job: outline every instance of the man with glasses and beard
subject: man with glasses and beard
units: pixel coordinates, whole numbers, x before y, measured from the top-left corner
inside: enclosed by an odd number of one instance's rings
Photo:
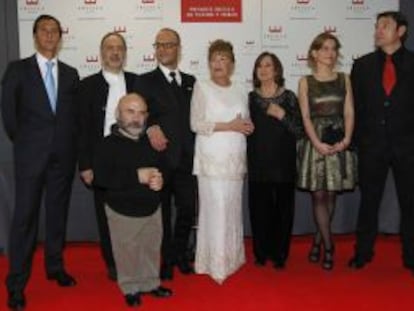
[[[160,200],[160,193],[163,183],[161,171],[161,155],[152,148],[145,133],[145,124],[147,117],[147,106],[143,98],[137,94],[131,93],[121,98],[116,111],[116,124],[111,127],[111,133],[97,147],[94,155],[92,168],[94,172],[93,186],[102,191],[105,211],[107,217],[116,268],[118,275],[117,281],[128,306],[138,306],[141,302],[141,294],[149,294],[155,297],[168,297],[172,295],[172,290],[160,286],[159,267],[162,232]]]

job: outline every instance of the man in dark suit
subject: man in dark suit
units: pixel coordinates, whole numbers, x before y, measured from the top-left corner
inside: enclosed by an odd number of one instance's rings
[[[74,99],[79,80],[77,70],[57,60],[62,33],[59,21],[50,15],[41,15],[34,22],[33,35],[37,53],[31,57],[10,63],[7,69],[2,82],[3,87],[1,104],[3,120],[6,132],[13,144],[15,175],[15,207],[11,226],[9,256],[9,271],[6,282],[8,293],[8,306],[12,309],[19,310],[25,307],[24,289],[30,276],[32,258],[36,244],[39,213],[43,192],[46,218],[45,263],[47,278],[55,281],[61,286],[74,286],[77,281],[64,270],[63,253],[68,209],[76,161],[77,121],[77,108]]]
[[[165,176],[165,183],[162,194],[162,205],[163,229],[161,279],[173,279],[173,265],[176,264],[180,271],[186,275],[193,272],[188,253],[189,234],[194,223],[196,186],[195,178],[192,174],[192,168],[194,148],[194,135],[191,131],[189,118],[190,112],[190,104],[193,86],[195,78],[178,70],[178,65],[181,48],[180,36],[175,30],[165,28],[160,30],[156,36],[154,46],[158,67],[154,70],[138,77],[134,90],[143,95],[149,106],[149,115],[147,135],[153,148],[161,152],[165,152],[169,167],[168,171]],[[171,201],[173,196],[176,210],[175,225],[172,225]]]
[[[403,266],[414,272],[414,193],[412,185],[412,180],[414,173],[414,53],[404,48],[404,42],[407,35],[407,20],[398,12],[390,11],[378,14],[375,32],[375,41],[377,50],[356,60],[352,69],[351,77],[355,101],[356,116],[355,141],[357,145],[359,160],[359,171],[361,199],[357,228],[355,254],[349,263],[350,267],[357,269],[364,267],[372,258],[374,254],[373,249],[378,227],[378,212],[389,167],[393,172],[401,214],[400,233],[401,233]]]
[[[115,31],[107,34],[102,38],[100,46],[102,69],[100,72],[87,77],[82,80],[79,87],[78,98],[80,110],[81,129],[79,143],[79,167],[81,179],[87,186],[91,186],[93,181],[92,159],[97,145],[102,141],[104,137],[110,134],[112,125],[116,122],[115,115],[115,110],[119,99],[127,93],[131,92],[136,76],[135,74],[123,70],[126,57],[127,46],[124,37]],[[117,277],[108,228],[107,219],[104,208],[103,193],[98,189],[93,189],[95,209],[100,240],[101,253],[107,268],[108,277],[114,281]]]

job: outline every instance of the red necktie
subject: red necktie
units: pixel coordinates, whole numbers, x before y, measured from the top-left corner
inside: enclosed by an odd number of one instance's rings
[[[386,55],[383,74],[383,85],[386,95],[389,96],[396,82],[396,72],[395,68],[391,55]]]

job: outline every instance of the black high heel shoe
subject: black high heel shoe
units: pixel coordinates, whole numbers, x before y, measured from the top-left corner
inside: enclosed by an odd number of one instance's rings
[[[320,256],[321,244],[319,244],[313,243],[309,253],[308,256],[308,261],[314,263],[315,263],[319,262],[320,258]]]
[[[332,270],[334,265],[333,255],[335,250],[334,245],[332,245],[330,249],[325,249],[324,252],[324,256],[322,262],[322,268],[325,270]]]

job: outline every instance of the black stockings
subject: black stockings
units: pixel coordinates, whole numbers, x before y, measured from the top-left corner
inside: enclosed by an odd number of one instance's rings
[[[312,193],[312,199],[314,214],[315,222],[317,226],[317,231],[314,237],[314,244],[319,245],[323,241],[324,248],[328,250],[332,248],[331,231],[331,222],[334,214],[336,199],[336,193],[331,191],[316,191]]]

